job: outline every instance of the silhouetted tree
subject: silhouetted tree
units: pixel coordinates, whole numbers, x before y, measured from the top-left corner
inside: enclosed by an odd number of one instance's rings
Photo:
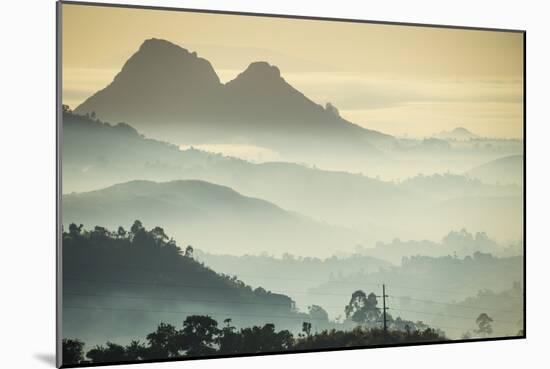
[[[230,324],[232,320],[228,318],[224,320],[225,326],[220,330],[218,335],[215,340],[215,341],[218,346],[218,351],[223,354],[227,354],[238,353],[242,351],[241,342],[241,335],[237,332],[235,327]]]
[[[327,311],[320,306],[316,305],[312,305],[308,307],[310,318],[319,322],[327,322],[329,321],[329,317]]]
[[[201,356],[213,354],[216,351],[213,346],[215,342],[215,339],[219,332],[217,321],[208,316],[192,315],[187,317],[183,323],[183,328],[181,331],[180,337],[181,347],[185,350],[187,355],[194,356]]]
[[[366,315],[364,312],[364,307],[366,303],[366,294],[361,290],[356,290],[352,295],[350,301],[344,310],[347,318],[357,323],[363,323],[366,319]]]
[[[147,335],[146,338],[149,344],[149,348],[147,354],[148,358],[162,358],[178,356],[180,355],[181,348],[180,339],[180,334],[176,328],[173,325],[164,323],[160,323],[158,326],[156,331]]]
[[[93,361],[95,363],[110,363],[124,361],[127,359],[126,355],[126,351],[124,347],[120,345],[111,342],[107,342],[106,346],[97,346],[86,353],[86,357]]]
[[[481,313],[476,320],[476,324],[478,325],[478,328],[475,332],[483,336],[490,336],[493,332],[492,325],[493,319],[489,317],[486,313]]]
[[[466,331],[466,332],[462,334],[461,339],[466,340],[471,339],[472,337],[471,333],[469,332],[471,331]]]
[[[75,223],[71,223],[69,226],[69,235],[71,235],[71,237],[75,237],[79,235],[80,235],[83,226],[81,223],[78,227]]]
[[[174,326],[162,322],[154,333],[147,335],[148,346],[137,341],[133,341],[125,347],[109,342],[104,346],[96,346],[85,355],[94,363],[102,363],[129,360],[158,359],[181,356],[199,356],[219,354],[279,352],[292,349],[315,349],[374,345],[398,343],[425,342],[441,341],[446,339],[442,333],[430,328],[420,329],[393,330],[385,331],[380,328],[367,328],[359,325],[350,331],[340,331],[334,329],[311,333],[311,323],[303,322],[302,327],[304,334],[300,334],[298,339],[294,339],[292,333],[287,330],[276,331],[274,324],[269,323],[262,326],[254,326],[237,331],[235,327],[231,325],[231,319],[224,319],[225,326],[221,329],[217,329],[217,321],[207,316],[192,315],[187,317],[183,324],[183,329],[178,331]],[[66,358],[73,358],[73,363],[82,360],[81,350],[84,343],[76,340],[63,340],[67,345],[67,349],[71,348],[76,354]]]
[[[156,241],[161,244],[166,242],[169,238],[168,237],[165,233],[163,228],[157,226],[150,231],[151,234],[155,240]]]
[[[84,346],[83,342],[77,339],[62,339],[62,358],[63,364],[76,364],[83,360],[84,356],[83,350]]]
[[[274,324],[267,323],[262,327],[257,326],[241,329],[241,338],[242,342],[241,346],[244,352],[252,353],[263,352],[271,352],[284,351],[290,349],[294,342],[292,333],[287,330],[276,332]]]
[[[93,231],[90,232],[90,238],[94,239],[95,238],[100,239],[104,239],[110,237],[110,233],[106,228],[99,226],[95,226]]]
[[[185,250],[185,252],[184,256],[189,258],[193,258],[193,253],[194,249],[193,248],[191,245],[188,245]]]
[[[303,322],[302,325],[302,332],[307,336],[309,336],[311,334],[311,330],[312,326],[311,323],[307,322]]]
[[[367,297],[365,308],[366,313],[367,317],[367,321],[373,322],[377,322],[381,317],[381,313],[380,310],[377,306],[378,303],[376,295],[374,293],[370,293]]]
[[[142,222],[138,220],[135,220],[130,230],[131,232],[134,236],[140,232],[144,230],[144,228]]]
[[[125,238],[127,234],[126,230],[121,226],[119,226],[117,232],[117,236],[120,238]]]
[[[148,350],[146,346],[142,343],[140,341],[132,340],[129,345],[125,346],[126,359],[131,361],[135,361],[140,360],[147,358]]]
[[[353,293],[349,303],[345,308],[346,318],[350,319],[355,322],[360,324],[377,322],[380,318],[380,310],[377,306],[377,299],[375,294],[371,293],[367,296],[362,290],[358,290]]]

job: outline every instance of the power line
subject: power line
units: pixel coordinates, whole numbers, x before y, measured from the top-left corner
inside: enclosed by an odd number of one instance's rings
[[[282,306],[291,308],[292,306],[288,304],[259,302],[237,301],[216,300],[208,299],[209,300],[178,298],[169,298],[158,296],[148,296],[126,295],[98,294],[89,294],[69,292],[64,292],[64,295],[86,297],[117,298],[128,299],[149,300],[158,301],[156,300],[165,301],[177,301],[195,303],[195,302],[202,303],[227,304],[246,305]],[[474,319],[477,317],[468,317],[455,315],[436,313],[431,313],[423,311],[412,310],[397,308],[390,308],[396,311],[416,313],[428,315],[469,319]],[[323,308],[339,308],[344,307],[341,305],[324,305]],[[514,324],[514,322],[503,320],[493,320],[496,322],[504,322]],[[389,307],[385,307],[386,310],[390,309]],[[483,310],[481,307],[479,310]],[[307,314],[305,311],[303,314]]]
[[[176,314],[201,315],[212,316],[236,316],[247,317],[270,318],[288,320],[295,320],[308,321],[315,320],[308,316],[298,317],[300,316],[270,315],[246,314],[226,314],[221,312],[187,311],[157,310],[150,309],[120,308],[106,307],[104,306],[100,307],[78,306],[64,306],[63,309],[90,310],[103,310],[110,311],[155,313]],[[469,329],[466,327],[455,327],[431,324],[426,324],[429,328],[458,330],[463,332]],[[492,332],[499,334],[509,334],[502,332]]]
[[[91,283],[114,284],[145,285],[156,286],[184,287],[194,289],[227,289],[227,287],[202,285],[204,286],[175,283],[164,283],[148,282],[126,281],[96,280],[69,278],[64,278],[67,280]],[[408,299],[414,301],[422,302],[428,304],[439,304],[453,307],[493,311],[503,313],[514,314],[518,312],[500,310],[492,308],[477,306],[472,306],[436,301],[418,299],[405,296],[388,295],[387,297]],[[272,294],[287,294],[289,293],[294,294],[317,295],[340,296],[349,296],[349,293],[339,293],[300,291],[268,291]],[[341,306],[330,306],[324,305],[328,308],[338,308]],[[157,297],[151,297],[151,299],[155,299]],[[142,296],[144,299],[149,297]],[[211,303],[215,301],[207,301]]]
[[[272,303],[257,302],[237,301],[204,300],[200,300],[181,298],[168,298],[153,296],[142,296],[122,295],[100,294],[90,294],[67,292],[65,292],[62,294],[71,296],[92,297],[119,298],[137,299],[152,300],[173,301],[192,302],[224,304],[234,304],[255,305],[278,306],[290,307],[290,304]],[[334,306],[329,306],[325,305],[325,307],[332,308],[338,308],[343,307],[342,305]]]
[[[427,304],[437,304],[455,307],[461,308],[465,308],[479,310],[491,310],[496,312],[514,314],[518,312],[514,311],[508,311],[492,308],[477,306],[469,305],[465,305],[452,303],[436,301],[411,298],[407,296],[389,296],[392,298],[399,298],[409,300],[426,303]]]
[[[298,280],[301,281],[313,282],[334,283],[348,283],[350,282],[341,280],[339,281],[327,279],[310,279],[295,277],[271,276],[264,275],[244,274],[239,274],[222,272],[218,272],[214,270],[212,266],[205,264],[205,268],[214,273],[219,275],[234,276],[238,278],[245,277],[264,279]],[[159,271],[159,269],[142,265],[138,265],[104,264],[106,263],[101,264],[78,262],[72,263],[74,264],[97,267],[96,266],[115,268],[120,269],[134,269],[154,271]],[[175,271],[179,271],[182,270],[178,267],[167,268],[163,267],[162,271],[170,270]],[[375,286],[380,286],[381,283],[360,283]],[[200,260],[196,258],[195,262],[200,262]]]
[[[270,279],[293,280],[312,282],[321,282],[327,284],[337,283],[338,284],[346,284],[355,283],[363,285],[377,286],[377,287],[381,286],[384,282],[368,282],[358,281],[315,279],[310,279],[294,277],[270,276],[247,274],[238,274],[233,273],[217,272],[212,269],[213,268],[205,264],[205,266],[209,271],[222,277],[222,275],[229,276],[234,276],[237,278],[245,277],[263,279]],[[457,294],[456,287],[450,287],[447,289],[439,289],[419,287],[396,284],[391,283],[392,288],[423,291],[435,293],[453,294]],[[148,270],[155,271],[159,271],[158,269],[140,265],[101,264],[101,266],[107,266],[112,268],[123,269],[121,268],[132,269]],[[78,262],[79,265],[97,266],[98,264]],[[168,268],[168,270],[180,270],[179,268]],[[167,270],[164,266],[162,271]]]
[[[416,313],[420,314],[436,316],[454,318],[473,320],[474,320],[478,317],[472,316],[474,317],[469,317],[456,315],[452,315],[436,313],[432,313],[420,311],[411,310],[403,309],[397,308],[399,309],[391,308],[391,310],[393,310],[403,312]],[[494,322],[501,322],[505,323],[516,324],[516,322],[513,322],[505,320],[501,320],[493,319]]]
[[[166,283],[148,282],[126,281],[104,280],[89,279],[71,278],[64,278],[64,280],[69,281],[77,281],[91,283],[116,284],[143,285],[159,286],[176,287],[181,287],[197,289],[218,289],[227,290],[228,287],[238,287],[236,286],[214,286],[204,285],[202,286],[186,284],[176,283]],[[292,293],[297,294],[320,295],[350,296],[352,293],[339,293],[321,292],[299,291],[268,291],[268,293],[277,294],[285,294]],[[254,291],[249,285],[250,289],[250,293]],[[241,287],[245,288],[244,286]]]
[[[230,315],[222,312],[187,311],[160,310],[148,309],[124,308],[119,308],[100,306],[96,306],[92,307],[88,306],[63,306],[63,309],[93,310],[104,310],[113,311],[134,312],[156,313],[177,314],[202,315],[212,316]],[[307,314],[303,313],[305,316],[301,317],[292,315],[268,315],[246,314],[230,313],[231,316],[253,317],[266,318],[291,319],[306,320],[311,320],[311,317],[307,316]]]

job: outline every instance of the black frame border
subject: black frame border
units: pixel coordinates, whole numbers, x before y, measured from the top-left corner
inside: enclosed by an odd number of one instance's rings
[[[526,270],[526,248],[527,234],[526,230],[527,186],[527,126],[526,122],[527,114],[526,100],[527,96],[527,70],[526,30],[437,24],[372,20],[281,14],[261,13],[218,10],[141,5],[63,0],[57,0],[56,5],[56,144],[56,277],[56,368],[67,368],[96,367],[112,365],[121,365],[188,361],[295,354],[360,350],[382,348],[425,346],[464,343],[503,341],[527,339],[527,327]],[[219,355],[195,357],[185,357],[132,361],[124,361],[62,365],[62,224],[61,217],[62,203],[62,145],[63,139],[62,102],[62,8],[64,4],[71,5],[167,11],[194,13],[229,15],[307,20],[401,26],[412,27],[420,27],[514,33],[522,33],[523,39],[523,192],[523,335],[486,338],[464,339],[445,341],[406,343],[317,349]]]

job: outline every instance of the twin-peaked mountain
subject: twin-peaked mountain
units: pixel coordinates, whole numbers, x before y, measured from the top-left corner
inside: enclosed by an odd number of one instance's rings
[[[149,136],[158,137],[177,143],[231,142],[242,141],[287,152],[335,149],[336,152],[375,152],[372,142],[392,140],[391,136],[366,129],[342,119],[329,103],[326,108],[313,102],[285,81],[278,68],[265,62],[254,62],[233,80],[223,84],[208,61],[187,50],[165,40],[149,39],[144,42],[136,53],[130,57],[110,84],[90,97],[74,110],[80,114],[93,112],[103,120],[114,122],[128,122]]]

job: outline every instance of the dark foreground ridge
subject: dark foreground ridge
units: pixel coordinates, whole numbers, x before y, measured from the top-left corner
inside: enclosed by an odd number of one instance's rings
[[[324,330],[318,333],[311,333],[311,325],[304,321],[302,332],[295,337],[289,330],[276,331],[275,325],[270,323],[260,326],[238,329],[231,325],[231,319],[224,319],[224,326],[220,327],[217,321],[208,316],[194,315],[185,318],[181,330],[170,324],[160,323],[155,331],[146,336],[146,343],[136,340],[125,346],[110,342],[93,348],[84,353],[85,343],[77,339],[63,339],[63,365],[97,363],[109,363],[146,360],[159,360],[173,358],[220,356],[236,354],[251,354],[358,347],[444,341],[445,337],[432,328],[422,330],[388,331],[378,328],[364,328],[359,326],[350,331],[333,330]]]

